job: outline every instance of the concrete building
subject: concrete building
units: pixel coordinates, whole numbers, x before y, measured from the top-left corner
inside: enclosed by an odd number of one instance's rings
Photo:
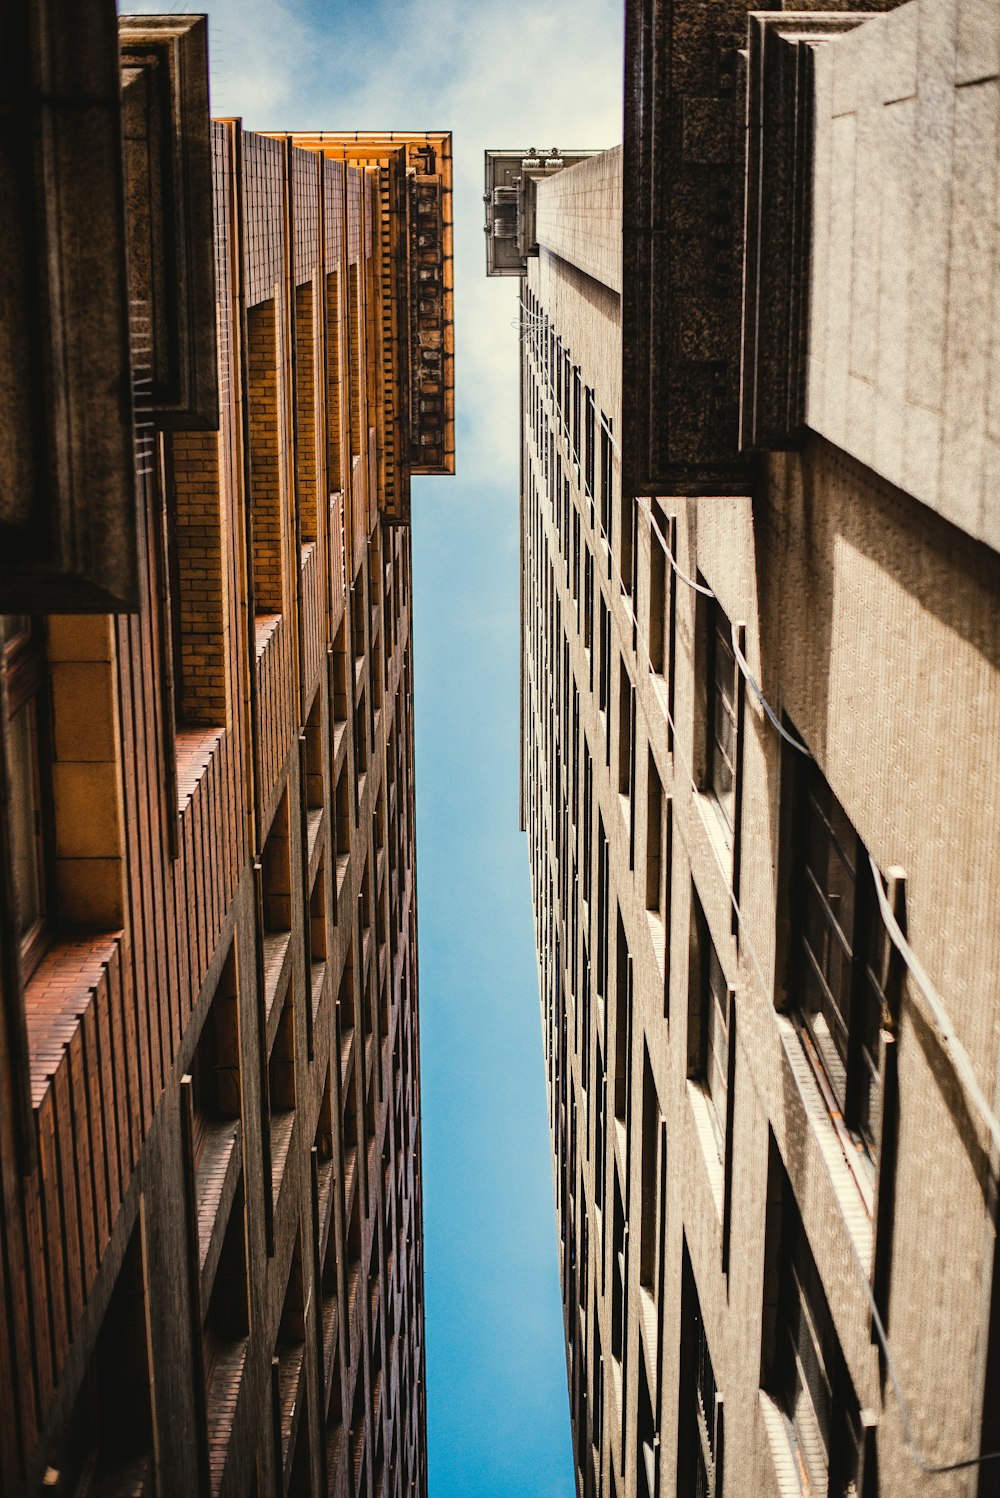
[[[409,507],[411,474],[453,471],[451,150],[449,134],[261,136],[210,118],[204,17],[116,18],[114,4],[72,3],[54,20],[44,5],[14,5],[0,50],[0,696],[0,1177],[0,1490],[6,1495],[400,1495],[426,1492]]]
[[[967,0],[912,0],[877,15],[755,12],[744,2],[627,0],[624,146],[552,169],[524,151],[488,163],[487,230],[521,278],[522,814],[531,859],[578,1490],[582,1495],[980,1495],[1000,1493],[1000,1294],[996,1228],[1000,1038],[1000,809],[995,786],[1000,737],[1000,393],[998,191],[1000,8]],[[517,220],[491,190],[516,185]]]

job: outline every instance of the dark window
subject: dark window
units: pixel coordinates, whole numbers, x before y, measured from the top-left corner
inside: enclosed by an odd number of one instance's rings
[[[662,1117],[648,1050],[644,1043],[641,1155],[640,1270],[640,1285],[655,1296],[657,1292],[656,1281],[658,1250],[658,1228],[660,1203],[659,1196],[661,1165],[659,1157],[660,1141],[663,1134]]]
[[[21,947],[23,976],[27,979],[42,956],[46,943],[46,920],[49,910],[45,807],[52,802],[47,793],[48,766],[48,706],[46,661],[42,622],[26,615],[0,616],[0,656],[7,715],[7,768],[9,795],[9,827],[12,874]]]
[[[574,367],[573,374],[572,436],[572,449],[575,462],[579,466],[580,460],[581,393],[581,382],[580,371],[578,367]]]
[[[592,1430],[593,1446],[599,1450],[602,1444],[603,1410],[603,1358],[601,1350],[600,1334],[595,1318],[594,1327],[592,1375],[593,1405],[593,1419]]]
[[[587,495],[592,498],[594,493],[595,459],[595,408],[593,391],[588,387],[586,391],[585,406],[585,487]]]
[[[616,1165],[612,1170],[613,1180],[612,1265],[613,1281],[612,1312],[612,1355],[619,1364],[623,1361],[627,1318],[625,1239],[625,1222],[623,1198]]]
[[[689,1021],[689,1077],[702,1083],[711,1105],[712,1122],[720,1157],[724,1159],[728,1100],[730,1007],[731,995],[698,897],[692,889],[692,930],[694,966],[690,988],[691,1006]]]
[[[621,796],[630,797],[632,792],[633,767],[632,763],[633,753],[634,691],[623,660],[620,657],[619,662],[618,767],[618,789]]]
[[[882,927],[876,907],[876,893],[865,847],[814,761],[809,761],[802,772],[796,819],[797,845],[792,890],[797,906],[795,927],[796,977],[794,1017],[833,1114],[841,1117],[854,1145],[848,1157],[871,1159],[876,1153],[880,1107],[880,1029],[883,1000],[880,977]]]
[[[737,673],[730,622],[714,599],[710,609],[710,630],[708,644],[708,691],[709,705],[707,741],[707,787],[717,806],[728,837],[732,838],[735,822],[737,730]]]
[[[686,1243],[683,1248],[682,1279],[678,1477],[677,1492],[680,1498],[723,1498],[723,1407],[716,1383],[707,1335]]]
[[[772,1267],[769,1279],[777,1290],[774,1306],[765,1306],[765,1353],[764,1384],[783,1414],[803,1489],[810,1498],[844,1498],[857,1492],[862,1438],[858,1403],[846,1368],[822,1286],[800,1218],[794,1197],[772,1138],[770,1170],[779,1176],[779,1191],[768,1193],[767,1256]]]
[[[606,543],[610,549],[612,539],[612,509],[613,487],[612,448],[610,425],[602,412],[601,425],[601,484],[600,505],[601,527]]]

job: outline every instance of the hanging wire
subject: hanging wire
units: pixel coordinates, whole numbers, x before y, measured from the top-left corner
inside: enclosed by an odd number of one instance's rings
[[[930,1005],[956,1065],[988,1127],[995,1144],[1000,1145],[1000,1125],[981,1091],[970,1061],[953,1028],[940,997],[903,934],[887,901],[875,861],[869,855],[880,911],[890,937]],[[931,1463],[924,1456],[913,1433],[908,1406],[867,1270],[850,1233],[846,1234],[858,1269],[901,1420],[905,1443],[915,1463],[925,1475],[934,1476],[972,1468],[1000,1459],[1000,1449],[947,1463]],[[658,689],[649,651],[603,524],[597,519],[596,524],[614,569],[625,610],[633,626],[635,640],[642,646],[647,669],[653,677],[654,694],[673,735],[673,754],[684,770],[695,794],[700,792],[690,764],[679,747],[679,734],[668,705]],[[770,997],[770,986],[743,917],[736,893],[729,885],[729,895],[741,936],[740,953],[747,952],[766,1000]],[[529,674],[538,694],[533,668],[529,657]],[[770,719],[784,736],[784,731],[768,709]],[[657,526],[656,530],[669,556],[674,560]],[[809,755],[807,748],[790,740],[796,747]]]
[[[522,314],[512,319],[510,324],[513,329],[517,330],[522,341],[527,337],[533,338],[541,334],[547,321],[543,314],[532,313],[520,296],[516,299]]]
[[[688,586],[699,593],[710,598],[716,598],[713,590],[691,578],[681,570],[665,537],[652,512],[651,504],[644,497],[637,500],[638,504],[648,516],[651,528],[655,532],[675,574]]]
[[[883,889],[881,878],[874,860],[869,853],[869,861],[878,898],[881,915],[889,936],[904,960],[912,977],[930,1008],[940,1032],[940,1038],[952,1059],[952,1063],[988,1129],[995,1149],[1000,1150],[1000,1123],[983,1093],[971,1061],[956,1032],[941,998],[900,927]]]
[[[811,753],[801,741],[787,732],[768,702],[754,676],[744,655],[739,646],[735,627],[731,626],[732,645],[736,661],[751,691],[775,729],[783,739],[799,752],[811,758]],[[689,577],[680,568],[666,539],[653,514],[650,504],[643,498],[637,502],[648,516],[651,528],[655,533],[676,575],[691,588],[699,593],[712,599],[716,597],[713,590]]]
[[[772,725],[784,741],[808,758],[813,759],[811,752],[805,744],[786,730],[767,701],[753,675],[739,645],[735,626],[731,625],[731,643],[738,666],[754,696],[759,703]]]

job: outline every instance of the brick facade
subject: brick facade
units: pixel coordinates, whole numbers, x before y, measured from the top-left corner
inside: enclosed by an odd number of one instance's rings
[[[140,605],[132,615],[48,617],[45,628],[53,788],[47,950],[30,974],[4,964],[8,1043],[0,1054],[0,1164],[4,1202],[0,1232],[0,1488],[12,1497],[39,1489],[70,1493],[90,1470],[109,1491],[151,1494],[406,1494],[426,1491],[409,528],[384,522],[376,461],[385,411],[375,403],[374,340],[344,357],[349,285],[358,286],[357,316],[378,293],[378,168],[214,122],[212,136],[220,430],[163,430],[138,468]],[[345,490],[338,464],[351,409],[360,440]]]

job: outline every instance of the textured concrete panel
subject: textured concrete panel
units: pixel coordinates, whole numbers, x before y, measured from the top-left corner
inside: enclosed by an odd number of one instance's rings
[[[620,294],[622,286],[622,150],[617,147],[566,169],[550,178],[537,183],[537,243]]]
[[[975,537],[1000,547],[1000,502],[997,491],[996,419],[1000,333],[997,312],[998,144],[1000,129],[1000,7],[977,0],[913,0],[820,48],[816,60],[813,250],[807,424]]]

